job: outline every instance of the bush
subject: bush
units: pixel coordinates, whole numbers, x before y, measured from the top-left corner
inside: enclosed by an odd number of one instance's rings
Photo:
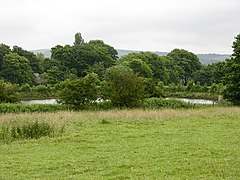
[[[28,84],[25,84],[20,87],[20,91],[26,93],[28,93],[32,91],[32,90],[31,86],[27,83]]]
[[[79,79],[67,80],[62,83],[62,91],[61,89],[59,95],[60,101],[61,103],[75,109],[85,109],[97,100],[99,96],[99,89],[97,85],[98,85],[99,81],[97,76],[95,73],[91,73],[89,74],[83,78]]]
[[[143,83],[144,78],[139,77],[130,69],[126,67],[122,66],[115,66],[108,69],[106,75],[105,93],[105,97],[110,100],[115,107],[136,107],[140,105],[144,97],[144,81]]]
[[[182,108],[189,108],[193,107],[193,105],[189,103],[184,102],[179,100],[173,99],[154,98],[150,98],[145,100],[144,99],[143,106],[145,108],[149,108],[158,109],[169,108],[173,109]]]
[[[11,103],[19,101],[18,94],[18,86],[14,84],[4,82],[3,80],[0,80],[0,103],[3,102],[7,103]]]

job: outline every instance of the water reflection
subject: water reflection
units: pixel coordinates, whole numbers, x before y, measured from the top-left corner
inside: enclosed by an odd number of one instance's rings
[[[197,99],[193,99],[181,98],[177,98],[177,99],[188,103],[195,104],[207,104],[211,105],[212,104],[216,104],[216,102],[211,100]]]
[[[216,102],[211,100],[197,99],[193,99],[181,98],[177,98],[175,99],[180,100],[188,103],[195,104],[216,104]],[[31,100],[21,101],[22,104],[58,104],[57,101],[57,99],[45,99],[43,100]],[[100,102],[103,100],[99,100],[96,102]],[[165,98],[168,99],[170,98]]]

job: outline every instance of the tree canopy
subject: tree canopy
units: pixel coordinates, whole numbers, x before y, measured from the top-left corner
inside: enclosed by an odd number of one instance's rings
[[[226,61],[225,72],[224,82],[226,86],[226,87],[224,91],[224,97],[226,98],[230,101],[237,105],[240,105],[240,34],[238,34],[235,38],[235,40],[232,47],[233,49],[233,53],[231,57],[231,58]]]
[[[186,50],[182,49],[175,49],[166,55],[170,57],[171,57],[182,70],[181,78],[182,78],[184,84],[186,85],[189,80],[193,77],[193,73],[201,68],[201,64],[197,56],[194,54]]]
[[[74,45],[80,45],[84,43],[84,39],[82,37],[80,32],[79,32],[75,34],[75,38]]]
[[[222,83],[223,81],[226,88],[224,92],[224,96],[235,104],[239,104],[239,55],[239,45],[240,34],[233,43],[234,54],[225,62],[221,62],[203,66],[195,54],[183,49],[175,49],[166,55],[162,56],[151,52],[134,52],[118,58],[118,53],[116,49],[100,40],[91,40],[88,42],[84,41],[81,33],[76,33],[73,45],[57,45],[51,48],[51,57],[46,59],[42,53],[36,55],[32,52],[25,50],[21,47],[15,46],[11,49],[9,45],[0,44],[0,78],[7,82],[15,83],[26,87],[33,88],[36,84],[41,88],[51,87],[56,88],[61,86],[61,98],[63,103],[75,106],[80,106],[88,104],[98,97],[104,98],[110,100],[115,106],[122,107],[135,107],[144,99],[142,98],[169,96],[175,92],[217,92],[219,95],[224,87]],[[87,92],[95,93],[91,97]],[[100,95],[98,89],[102,90]]]
[[[31,83],[33,78],[33,72],[31,68],[29,60],[24,57],[19,55],[15,53],[10,53],[5,56],[4,55],[2,66],[1,76],[6,80],[13,83],[23,84],[27,83]]]
[[[89,73],[89,74],[82,78],[75,79],[71,80],[67,80],[62,83],[61,85],[62,89],[60,93],[60,99],[61,103],[71,106],[75,108],[85,108],[92,103],[94,103],[99,97],[98,88],[99,80],[96,74],[92,73]]]
[[[114,106],[121,107],[135,107],[139,105],[143,99],[144,97],[144,86],[143,79],[139,77],[129,68],[127,68],[123,66],[113,66],[107,70],[106,76],[106,80],[105,89],[107,99],[111,100]]]

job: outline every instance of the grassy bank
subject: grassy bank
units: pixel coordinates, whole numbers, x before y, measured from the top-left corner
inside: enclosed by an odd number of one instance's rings
[[[65,179],[69,178],[78,179],[192,179],[238,179],[240,176],[240,153],[239,149],[240,143],[240,108],[219,108],[215,107],[195,110],[128,110],[94,111],[70,112],[19,114],[5,114],[0,115],[0,125],[2,126],[7,123],[12,122],[30,121],[49,122],[54,124],[59,127],[64,126],[65,130],[61,136],[51,137],[43,137],[39,139],[26,140],[20,140],[14,141],[8,144],[0,143],[0,167],[1,171],[0,175],[0,179]]]
[[[4,103],[0,104],[0,114],[9,113],[22,113],[43,112],[55,112],[63,110],[71,109],[72,110],[82,110],[77,107],[67,106],[68,105],[54,104],[24,104]],[[184,102],[179,100],[173,99],[153,98],[148,98],[150,99],[145,99],[139,108],[148,109],[188,109],[200,107],[205,107],[210,105],[196,105]],[[108,110],[117,108],[118,107],[114,107],[110,101],[105,101],[103,102],[90,104],[84,107],[85,110],[99,111],[102,110]]]
[[[165,96],[167,97],[178,98],[182,98],[197,99],[201,99],[212,100],[217,101],[219,96],[219,95],[212,93],[195,92],[194,92],[176,92],[172,93],[166,93]]]
[[[0,104],[0,114],[11,113],[24,113],[41,112],[54,112],[59,111],[64,109],[64,107],[59,104],[49,105],[51,104],[34,104],[30,105],[26,104],[22,104],[4,103]]]

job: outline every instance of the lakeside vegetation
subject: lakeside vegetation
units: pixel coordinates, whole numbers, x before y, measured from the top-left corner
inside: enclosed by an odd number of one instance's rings
[[[137,110],[129,110],[93,111],[45,113],[19,114],[12,114],[0,115],[0,126],[15,122],[22,123],[23,121],[42,122],[47,122],[58,127],[64,126],[64,132],[57,136],[29,140],[19,139],[7,144],[0,142],[0,156],[1,160],[0,165],[1,171],[0,178],[5,179],[50,179],[54,178],[109,179],[117,179],[140,178],[153,179],[157,178],[168,179],[237,179],[240,175],[239,165],[240,159],[239,149],[240,141],[239,123],[240,111],[239,107],[227,108],[215,108],[217,107],[192,110]]]
[[[216,100],[220,94],[235,105],[239,104],[239,52],[240,35],[237,35],[233,45],[234,52],[230,58],[223,62],[214,63],[206,66],[201,64],[197,56],[193,53],[183,49],[175,49],[164,56],[160,56],[150,52],[144,52],[130,53],[119,58],[116,50],[111,46],[105,43],[101,40],[92,40],[86,43],[80,33],[75,33],[75,40],[73,45],[57,45],[51,49],[51,58],[46,58],[41,54],[36,55],[20,47],[16,46],[10,47],[4,44],[0,44],[0,102],[16,102],[21,99],[58,97],[62,104],[68,105],[80,109],[84,109],[89,106],[90,102],[96,101],[97,99],[110,100],[115,107],[139,107],[142,101],[147,98],[172,97],[203,97]]]

